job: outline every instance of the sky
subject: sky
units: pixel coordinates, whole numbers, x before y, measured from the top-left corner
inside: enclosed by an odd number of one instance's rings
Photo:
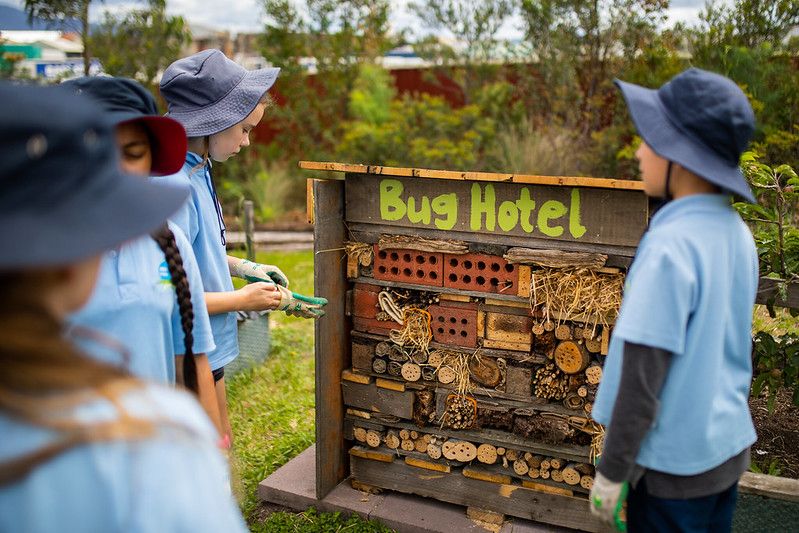
[[[223,2],[216,0],[167,0],[167,13],[184,16],[189,22],[233,32],[258,32],[264,27],[265,18],[259,0],[235,0]],[[697,20],[697,16],[704,4],[704,0],[671,0],[666,26],[671,26],[677,22],[693,22]],[[393,29],[410,28],[418,27],[419,23],[406,7],[410,0],[392,0],[393,8],[391,23]],[[128,0],[107,0],[103,2],[92,2],[90,15],[93,20],[101,19],[103,10],[109,9],[117,13],[129,7],[135,7],[137,4]],[[512,39],[521,37],[520,20],[508,20],[501,31],[499,37]],[[0,0],[0,2],[22,5],[22,0]],[[729,4],[731,0],[724,0]]]

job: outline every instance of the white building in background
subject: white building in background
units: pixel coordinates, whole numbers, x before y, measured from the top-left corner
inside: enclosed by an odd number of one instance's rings
[[[40,30],[0,30],[0,51],[7,61],[10,56],[15,58],[23,57],[16,62],[18,71],[31,77],[39,77],[52,80],[84,75],[82,54],[83,48],[82,42],[77,34],[58,31]],[[96,60],[92,60],[90,73],[95,74],[101,72],[101,64]]]

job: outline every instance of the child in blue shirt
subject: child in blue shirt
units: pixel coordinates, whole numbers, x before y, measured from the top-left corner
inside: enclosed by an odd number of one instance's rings
[[[592,416],[606,427],[605,444],[590,497],[591,511],[607,522],[623,527],[617,516],[626,495],[629,531],[730,531],[738,479],[749,466],[749,447],[757,440],[747,402],[751,378],[751,318],[758,281],[757,253],[751,233],[730,203],[733,195],[750,202],[756,201],[737,164],[754,131],[754,116],[745,94],[730,79],[692,67],[655,91],[617,80],[642,141],[637,153],[646,195],[666,199],[665,205],[654,214],[628,274],[621,310],[617,320]]]
[[[169,222],[152,235],[127,242],[104,255],[98,282],[91,299],[83,309],[69,318],[75,335],[87,330],[104,334],[121,344],[126,360],[121,361],[118,350],[109,350],[100,342],[83,342],[86,350],[109,363],[125,365],[130,372],[139,377],[160,383],[176,383],[176,377],[196,393],[211,419],[223,434],[207,353],[215,348],[204,300],[202,281],[193,251],[181,229]],[[133,80],[113,77],[83,77],[62,83],[60,87],[92,98],[115,124],[121,169],[127,173],[142,176],[172,174],[181,168],[186,154],[186,136],[182,126],[170,118],[159,116],[154,98],[145,88]]]
[[[249,145],[249,133],[261,121],[270,98],[266,93],[278,77],[279,69],[275,68],[248,71],[227,58],[218,50],[206,50],[175,62],[166,69],[160,83],[161,94],[168,103],[168,116],[183,124],[189,139],[189,152],[182,170],[176,174],[162,179],[170,183],[188,186],[191,191],[190,199],[178,213],[171,218],[186,234],[193,247],[200,268],[216,349],[209,353],[210,366],[214,374],[220,415],[228,437],[232,437],[227,414],[224,369],[238,354],[236,311],[256,311],[277,309],[306,318],[318,318],[324,315],[325,299],[299,295],[287,289],[289,281],[276,266],[254,263],[227,255],[225,245],[225,224],[211,173],[211,160],[222,162],[237,154],[240,149]],[[249,285],[234,291],[230,275],[251,281]]]
[[[66,318],[89,300],[105,250],[156,231],[184,201],[189,191],[121,173],[119,167],[114,124],[98,110],[96,103],[58,88],[0,83],[0,224],[5,230],[0,236],[0,352],[3,369],[0,378],[0,531],[50,532],[55,531],[115,532],[140,531],[246,532],[246,526],[228,489],[226,461],[216,446],[217,433],[192,397],[174,388],[145,383],[118,367],[86,355],[66,336]]]

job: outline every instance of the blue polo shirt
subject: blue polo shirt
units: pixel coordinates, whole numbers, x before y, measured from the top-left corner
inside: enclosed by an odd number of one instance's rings
[[[652,217],[649,230],[642,239],[634,262],[628,274],[620,314],[615,326],[592,416],[603,425],[610,423],[621,375],[623,345],[625,341],[663,349],[672,353],[672,361],[659,399],[660,405],[652,427],[642,442],[636,462],[643,467],[671,474],[687,476],[702,473],[723,463],[755,442],[756,436],[748,406],[751,377],[751,320],[758,280],[758,258],[751,233],[724,195],[693,195],[670,202]]]
[[[227,252],[222,240],[222,229],[221,208],[215,196],[210,171],[210,162],[197,168],[202,162],[202,157],[190,151],[181,171],[173,175],[153,179],[164,180],[171,184],[190,187],[191,196],[171,220],[185,232],[194,251],[198,264],[205,292],[229,292],[234,290],[227,262]],[[209,316],[216,349],[207,354],[212,371],[223,367],[237,357],[239,351],[236,313],[228,312]]]
[[[73,328],[74,338],[89,355],[110,363],[124,366],[136,376],[160,383],[175,383],[175,355],[185,354],[184,337],[176,292],[171,280],[165,257],[158,245],[150,236],[144,236],[103,254],[97,285],[87,305],[69,317],[69,323]],[[170,222],[169,227],[173,231],[190,286],[194,316],[193,327],[194,353],[207,353],[215,348],[204,298],[202,281],[192,248],[181,230]],[[101,338],[93,340],[82,335],[74,326],[82,326],[98,332],[120,343],[128,351],[129,361],[122,360],[122,354],[112,346],[107,346]]]
[[[243,532],[247,530],[229,488],[228,465],[216,446],[218,434],[194,399],[187,394],[173,389],[151,385],[122,394],[121,408],[135,418],[153,421],[156,430],[152,436],[139,440],[120,440],[89,443],[72,448],[39,465],[21,480],[0,487],[0,531],[39,533],[58,531],[111,532]],[[0,412],[0,464],[38,451],[62,438],[58,433],[25,423]],[[97,400],[51,414],[90,423],[115,420],[119,415],[119,409],[106,400]]]

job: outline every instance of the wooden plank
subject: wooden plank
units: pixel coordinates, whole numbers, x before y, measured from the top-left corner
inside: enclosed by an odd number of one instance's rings
[[[530,353],[531,343],[519,343],[507,341],[488,339],[484,339],[483,343],[484,347],[494,349],[508,350],[526,353]]]
[[[371,419],[371,414],[368,412],[356,409],[348,408],[346,410],[346,415],[354,416],[357,417],[365,419]]]
[[[506,386],[505,390],[506,394],[518,396],[529,399],[532,395],[532,369],[530,368],[508,365],[506,369]]]
[[[505,516],[502,514],[487,510],[474,507],[467,507],[467,516],[469,519],[495,526],[501,526],[505,520]]]
[[[478,309],[476,324],[476,334],[479,339],[485,337],[485,312]]]
[[[351,370],[344,370],[342,373],[342,380],[349,381],[356,383],[367,384],[371,383],[371,377],[367,375],[353,373]]]
[[[353,446],[349,451],[350,455],[371,461],[375,461],[385,463],[392,463],[394,459],[394,454],[392,453],[364,448],[360,446]]]
[[[468,478],[458,473],[432,475],[420,469],[413,468],[401,462],[381,464],[354,456],[351,462],[352,477],[358,481],[379,487],[441,500],[460,505],[477,507],[508,515],[581,530],[594,532],[600,530],[600,522],[590,514],[586,499],[552,494],[510,484],[500,484]]]
[[[609,351],[610,333],[610,328],[606,327],[602,328],[601,344],[600,353],[603,355],[607,355]]]
[[[316,497],[321,500],[347,476],[347,456],[344,448],[343,425],[345,409],[341,391],[341,375],[344,369],[350,366],[349,353],[349,328],[341,326],[347,322],[345,307],[347,284],[343,246],[348,237],[344,221],[344,183],[340,181],[322,181],[314,180],[311,186],[313,194],[313,211],[316,222],[314,230],[314,285],[318,294],[327,298],[329,302],[325,308],[326,316],[315,322],[315,391],[316,419],[315,427],[316,443]]]
[[[397,167],[326,162],[300,161],[299,168],[306,170],[326,171],[391,176],[428,178],[473,181],[510,182],[530,184],[537,184],[591,187],[643,191],[643,185],[641,181],[587,177],[547,176],[520,174],[508,174],[468,171],[455,171]]]
[[[532,342],[532,334],[531,330],[533,322],[528,310],[528,314],[522,316],[503,313],[498,313],[490,312],[486,314],[486,329],[485,338],[492,340],[527,345],[527,351],[530,351],[530,345]]]
[[[354,370],[365,373],[371,373],[372,369],[372,362],[374,351],[373,345],[353,342],[351,354],[352,366]]]
[[[448,473],[452,472],[451,471],[451,467],[449,465],[445,464],[422,460],[414,457],[409,456],[405,456],[404,460],[407,465],[433,471]]]
[[[376,378],[376,386],[382,388],[402,392],[406,390],[405,384],[401,382],[396,381],[382,378]]]
[[[490,233],[492,240],[501,235],[543,239],[551,241],[623,246],[636,246],[647,225],[648,199],[639,191],[601,189],[582,187],[557,187],[542,185],[522,185],[504,182],[487,184],[436,180],[422,180],[397,177],[376,179],[364,174],[348,174],[346,181],[346,218],[348,223],[367,223],[398,227],[467,233],[471,238],[462,240],[475,240],[475,234]]]
[[[758,289],[756,295],[756,303],[767,305],[771,299],[775,306],[799,309],[799,283],[795,282],[787,284],[786,299],[781,297],[779,291],[779,281],[767,278],[760,278]]]
[[[517,268],[519,276],[519,279],[517,287],[517,293],[520,297],[529,299],[531,291],[531,282],[532,270],[530,266],[524,265],[519,265]]]
[[[341,383],[344,403],[349,407],[395,416],[405,419],[411,419],[413,411],[414,393],[409,391],[401,392],[378,387],[374,384],[366,385],[348,382]]]
[[[314,224],[314,204],[313,187],[314,179],[306,179],[306,218],[309,224]]]
[[[738,490],[742,493],[754,494],[770,498],[792,502],[799,502],[799,480],[795,479],[759,474],[751,472],[745,472],[741,477]]]
[[[528,297],[519,297],[524,299],[526,301],[514,300],[500,300],[492,298],[484,298],[484,305],[490,307],[496,306],[503,307],[511,307],[520,309],[524,309],[529,311],[530,307],[528,301]],[[504,312],[508,312],[507,310]]]
[[[488,471],[484,469],[476,468],[469,466],[465,466],[462,470],[462,475],[468,478],[485,481],[493,483],[506,484],[512,484],[512,479],[510,475],[502,474]]]
[[[450,293],[441,293],[438,298],[442,301],[469,302],[471,298],[467,295]]]
[[[522,481],[522,487],[529,488],[541,492],[560,495],[565,496],[574,496],[573,491],[568,489],[558,487],[554,487],[550,485],[546,485],[542,483],[530,481],[524,480],[526,481]]]

